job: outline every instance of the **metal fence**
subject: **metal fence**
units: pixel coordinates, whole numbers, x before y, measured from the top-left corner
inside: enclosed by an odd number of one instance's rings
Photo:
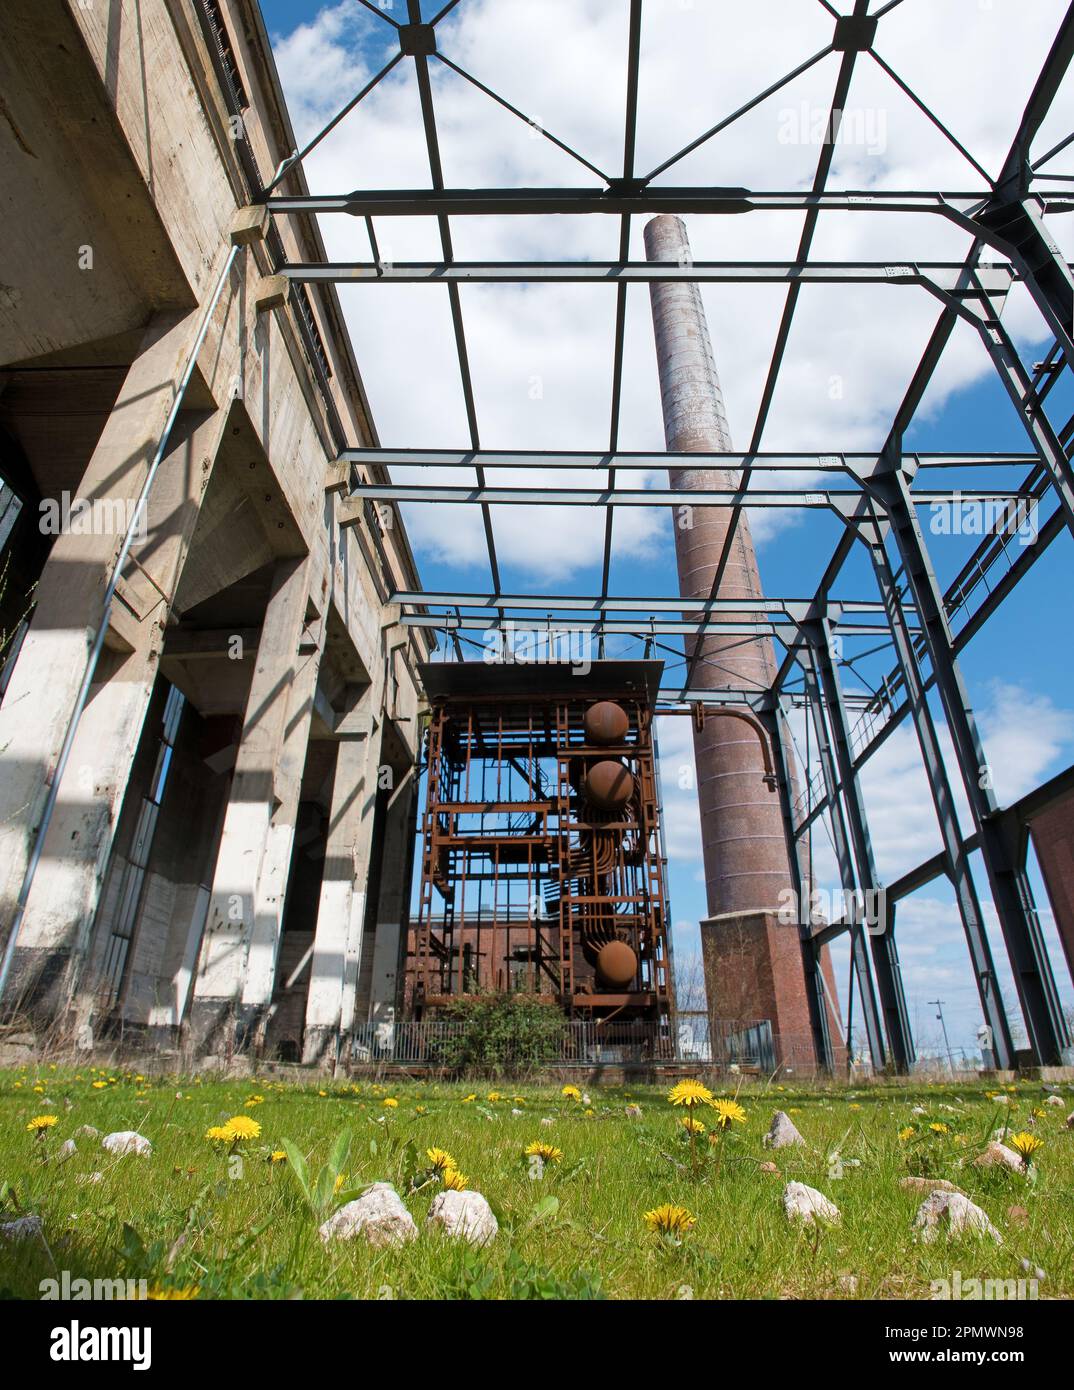
[[[721,1023],[713,1032],[714,1045],[710,1042],[709,1029],[680,1030],[677,1038],[665,1027],[648,1022],[608,1023],[565,1021],[559,1036],[528,1050],[506,1043],[495,1058],[505,1066],[524,1067],[685,1062],[724,1068],[734,1065],[744,1070],[774,1071],[781,1056],[768,1019],[749,1023]],[[467,1025],[461,1021],[381,1021],[364,1025],[353,1033],[350,1056],[353,1063],[450,1068],[463,1045]]]
[[[498,1051],[496,1060],[506,1065],[520,1066],[609,1064],[675,1060],[677,1050],[671,1033],[657,1025],[642,1023],[607,1023],[565,1021],[559,1037],[529,1048],[506,1042]],[[357,1029],[352,1038],[351,1059],[356,1063],[378,1063],[420,1066],[449,1066],[463,1044],[467,1028],[465,1022],[423,1021],[374,1022]]]

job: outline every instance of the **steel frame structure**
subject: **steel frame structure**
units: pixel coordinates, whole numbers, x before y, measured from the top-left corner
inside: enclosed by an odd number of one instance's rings
[[[407,961],[406,1010],[414,1018],[482,988],[512,989],[517,975],[526,978],[528,991],[558,1003],[570,1017],[643,1019],[667,1040],[673,1011],[665,860],[663,856],[651,705],[637,685],[602,672],[596,688],[577,689],[566,675],[557,689],[533,690],[522,696],[498,689],[491,673],[484,691],[431,696],[428,747],[428,786],[422,818],[418,916]],[[579,781],[588,765],[610,757],[630,770],[634,791],[629,804],[613,811],[599,811],[580,794]],[[637,978],[630,988],[601,984],[593,961],[601,943],[614,939],[627,942],[637,961]],[[614,743],[590,743],[584,728],[585,709],[598,698],[614,700],[629,718],[629,732]]]
[[[1074,369],[1074,277],[1044,224],[1045,214],[1074,210],[1074,178],[1043,169],[1074,142],[1074,131],[1032,163],[1029,150],[1074,56],[1074,5],[1062,20],[1000,171],[993,177],[876,50],[885,16],[904,0],[855,0],[848,15],[819,0],[833,20],[831,42],[644,175],[635,168],[643,0],[629,3],[623,160],[615,172],[604,171],[440,51],[441,23],[461,2],[450,0],[428,21],[412,0],[403,23],[368,0],[359,0],[398,38],[398,52],[280,171],[259,199],[274,216],[344,215],[364,219],[372,257],[365,263],[276,264],[278,275],[307,284],[444,284],[449,301],[471,447],[466,451],[343,447],[325,482],[346,525],[369,519],[371,506],[404,502],[479,507],[493,583],[490,593],[396,592],[405,626],[443,630],[461,656],[465,634],[503,625],[576,627],[599,638],[628,633],[652,651],[661,638],[717,631],[775,637],[783,646],[783,661],[771,690],[714,692],[693,686],[703,643],[695,642],[682,686],[662,691],[664,708],[680,710],[700,702],[750,708],[771,738],[789,843],[800,847],[818,818],[828,816],[844,889],[879,888],[860,776],[864,763],[908,717],[915,729],[940,828],[943,852],[904,877],[889,896],[883,932],[859,920],[800,925],[820,1057],[832,1059],[817,953],[824,942],[849,931],[857,992],[875,1065],[910,1066],[915,1058],[895,943],[894,903],[938,875],[952,883],[997,1066],[1012,1066],[1015,1052],[968,856],[980,851],[1010,958],[1033,1057],[1041,1065],[1069,1057],[1070,1042],[1026,873],[1025,818],[1017,808],[1001,808],[978,774],[986,759],[957,661],[960,652],[1064,528],[1074,532],[1074,417],[1056,426],[1048,416],[1049,395],[1064,369]],[[627,286],[678,277],[696,281],[783,284],[787,291],[752,437],[745,452],[710,455],[629,454],[619,450]],[[543,282],[614,285],[616,303],[607,452],[487,451],[481,447],[460,293],[464,283]],[[879,283],[923,289],[941,305],[934,329],[879,453],[769,454],[760,449],[803,285]],[[617,507],[681,505],[682,493],[622,487],[622,474],[682,464],[738,469],[739,488],[690,494],[692,504],[732,508],[731,526],[707,605],[674,595],[644,600],[609,592],[614,517]],[[830,54],[839,54],[839,69],[812,187],[807,191],[668,186],[653,181]],[[873,61],[970,165],[978,182],[967,190],[855,191],[828,187],[839,124],[856,64]],[[320,195],[286,191],[288,176],[400,62],[414,62],[431,187]],[[554,144],[599,181],[575,187],[450,189],[444,183],[430,70],[440,63]],[[932,455],[907,452],[903,440],[957,322],[975,329],[1028,435],[1025,454]],[[824,509],[839,517],[843,530],[814,596],[758,603],[756,622],[742,623],[743,601],[723,605],[717,596],[739,517],[746,506]],[[534,504],[601,507],[605,514],[600,595],[528,596],[503,592],[490,507]],[[740,217],[758,209],[804,213],[796,258],[785,263],[635,263],[627,257],[632,218],[663,212]],[[463,263],[452,255],[452,217],[585,214],[618,218],[620,256],[615,262]],[[937,215],[973,237],[964,262],[832,263],[812,258],[818,219],[827,211]],[[953,584],[941,590],[915,509],[956,496],[994,503],[1001,512]],[[895,664],[876,694],[860,702],[842,690],[840,639],[879,634],[895,649]],[[378,252],[376,218],[435,218],[443,254],[438,262],[390,264]],[[1054,341],[1041,363],[1026,366],[999,319],[1004,299],[1014,282],[1026,286]],[[549,488],[489,486],[488,469],[599,469],[604,486]],[[796,796],[788,713],[804,704],[819,748],[819,775]],[[869,554],[881,601],[836,602],[831,590],[857,545]],[[475,486],[384,483],[392,465],[474,469]],[[971,493],[914,487],[920,474],[956,467],[979,469],[984,485]],[[1037,537],[1012,560],[1007,550],[1025,508],[1042,509]],[[936,694],[958,759],[954,777],[945,765],[929,699]],[[999,466],[1024,469],[1015,489],[990,488],[984,470]],[[968,799],[975,830],[964,839],[955,812],[956,780]],[[824,474],[825,488],[779,487],[780,473]],[[1068,788],[1061,777],[1037,794],[1057,796]],[[775,488],[755,489],[754,479],[774,475]]]

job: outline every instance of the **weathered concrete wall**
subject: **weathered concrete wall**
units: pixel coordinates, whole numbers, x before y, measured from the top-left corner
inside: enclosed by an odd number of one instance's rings
[[[121,1002],[125,1022],[174,1030],[189,987],[203,1016],[244,1015],[260,1040],[275,984],[305,748],[310,737],[338,737],[360,688],[372,731],[393,715],[413,761],[420,694],[408,658],[423,651],[418,637],[392,657],[401,629],[384,596],[416,581],[403,527],[339,529],[336,496],[323,485],[340,443],[374,442],[365,398],[333,289],[310,291],[307,301],[331,377],[319,380],[308,359],[295,303],[259,312],[261,285],[275,267],[268,242],[244,237],[197,354],[184,412],[148,501],[146,532],[136,540],[113,606],[106,651],[83,713],[19,936],[14,994],[53,1023],[82,991],[85,1014],[113,906],[101,888],[122,878],[123,845],[116,841],[142,733],[161,667],[204,715],[247,711],[239,745],[220,767],[234,771],[225,814],[216,788],[176,768],[159,822]],[[0,363],[127,363],[117,398],[98,437],[68,461],[81,496],[125,506],[137,496],[231,248],[233,227],[251,192],[240,134],[264,184],[295,145],[256,5],[228,0],[223,6],[248,103],[238,130],[193,6],[177,0],[111,0],[83,8],[74,0],[42,0],[5,9],[0,64],[9,127],[0,146],[3,196],[19,202],[18,232],[6,249]],[[7,935],[123,531],[115,528],[57,537],[38,585],[36,609],[0,711],[0,939]],[[348,812],[350,922],[338,981],[325,982],[335,950],[320,951],[311,1004],[319,1031],[349,1024],[355,1006],[370,824]],[[237,662],[212,643],[228,636],[226,601],[215,634],[186,622],[272,563],[302,573],[283,623],[270,607],[253,615],[256,655]],[[280,220],[276,229],[288,259],[320,254],[317,229]],[[178,829],[200,787],[206,799],[198,840],[187,860],[175,852]],[[44,495],[45,451],[28,437],[28,465]],[[317,1013],[321,990],[339,984],[340,1009]],[[323,902],[317,937],[335,930],[334,911]],[[222,813],[224,835],[208,849],[202,838]],[[205,942],[197,941],[207,889],[212,893]],[[284,187],[303,189],[302,171],[293,171]],[[220,512],[202,524],[206,497]],[[376,759],[357,779],[377,777]]]

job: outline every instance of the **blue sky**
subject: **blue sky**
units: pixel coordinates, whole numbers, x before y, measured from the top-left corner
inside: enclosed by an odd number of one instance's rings
[[[604,448],[611,335],[610,295],[598,288],[463,291],[485,447]],[[869,291],[804,290],[764,447],[825,452],[879,447],[938,311],[924,291],[879,287]],[[619,7],[604,0],[463,0],[444,30],[444,49],[530,114],[543,116],[587,153],[621,140]],[[1069,764],[1074,750],[1071,648],[1063,638],[1072,540],[1064,533],[962,655],[962,668],[1004,805]],[[997,168],[1063,6],[1043,0],[1020,25],[1011,25],[1018,0],[996,0],[966,25],[945,8],[909,0],[882,23],[883,55],[938,107],[987,167]],[[771,28],[743,6],[734,46],[721,45],[714,10],[650,0],[643,40],[641,148],[670,151],[810,51],[827,23],[821,8],[773,0]],[[442,291],[393,291],[393,307],[359,289],[341,296],[384,445],[442,447],[467,443]],[[300,141],[309,137],[395,49],[390,27],[354,5],[262,0]],[[940,990],[953,1046],[972,1046],[979,1015],[960,924],[942,880],[900,905],[898,934],[911,1013],[922,1049],[939,1044],[931,1000]],[[447,181],[467,184],[594,182],[436,66],[434,76]],[[411,77],[400,68],[324,146],[307,170],[314,189],[427,185]],[[1028,450],[1026,433],[971,331],[960,329],[905,444],[917,450]],[[880,156],[840,148],[833,187],[976,187],[963,162],[868,70],[849,94],[891,134]],[[940,847],[912,730],[906,723],[867,766],[864,787],[882,878],[889,882]],[[824,104],[834,76],[832,65],[735,129],[678,166],[669,181],[807,187],[813,153],[779,146],[774,122],[799,101]],[[782,300],[780,291],[707,286],[704,294],[735,440],[748,440]],[[505,591],[597,593],[600,573],[586,558],[600,553],[578,515],[533,520],[500,510],[495,519]],[[695,814],[674,784],[690,748],[681,719],[662,735],[673,909],[680,960],[696,950],[698,921],[705,911]],[[961,259],[965,244],[925,218],[864,219],[823,217],[817,251],[830,259]],[[754,518],[762,578],[769,595],[810,597],[839,534],[833,516]],[[458,510],[409,508],[408,523],[426,589],[488,590],[482,545]],[[578,218],[547,227],[455,226],[457,255],[611,257],[609,219]],[[647,509],[619,509],[611,591],[668,596],[676,585],[670,525]],[[659,449],[662,439],[646,292],[638,287],[629,297],[626,397],[621,448]],[[799,226],[751,217],[691,222],[695,255],[717,259],[785,259],[792,256]],[[1005,320],[1029,364],[1045,347],[1039,320],[1024,296],[1012,295]],[[950,581],[972,550],[976,537],[929,534],[940,584]],[[331,254],[363,258],[367,250],[348,219],[321,219]],[[835,597],[878,597],[864,551],[849,561]],[[848,691],[876,684],[893,664],[889,648],[843,672]],[[396,259],[434,258],[435,250],[413,226],[383,232],[400,238]],[[1065,999],[1073,995],[1035,867],[1035,891]],[[819,830],[813,846],[819,881],[834,888],[830,853]],[[1052,420],[1060,426],[1074,407],[1069,387],[1051,395]],[[1059,137],[1074,124],[1069,91],[1054,114]],[[1000,933],[991,928],[1000,976],[1009,978]],[[954,70],[942,57],[960,43],[967,59]],[[968,486],[970,475],[934,476],[937,485]],[[841,987],[845,986],[845,949],[835,948]],[[982,872],[977,884],[988,913],[988,884]],[[1062,218],[1052,233],[1070,238]]]

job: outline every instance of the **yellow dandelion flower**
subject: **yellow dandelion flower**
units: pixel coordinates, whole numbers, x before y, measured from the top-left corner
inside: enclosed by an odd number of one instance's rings
[[[26,1126],[27,1131],[43,1133],[47,1129],[57,1124],[59,1118],[54,1115],[39,1115],[32,1118]]]
[[[389,1097],[383,1100],[382,1104],[384,1108],[393,1109],[398,1108],[399,1100]]]
[[[44,1094],[44,1087],[39,1084],[33,1087],[33,1091],[38,1094]]]
[[[534,1141],[527,1146],[524,1151],[525,1155],[531,1157],[538,1157],[547,1163],[555,1163],[560,1161],[563,1156],[562,1151],[557,1147],[538,1141]]]
[[[249,1097],[244,1103],[247,1108],[258,1105],[264,1102],[264,1097],[258,1093]]]
[[[426,1155],[431,1165],[440,1172],[448,1169],[457,1168],[456,1162],[448,1152],[438,1147],[432,1147],[426,1150]]]
[[[713,1099],[711,1092],[699,1081],[692,1079],[684,1079],[676,1084],[668,1094],[668,1100],[672,1105],[691,1107],[701,1104],[710,1104]]]
[[[334,1192],[337,1193],[343,1189],[347,1180],[347,1175],[341,1173],[336,1176],[334,1184]]]
[[[649,1231],[664,1235],[679,1237],[686,1234],[696,1223],[696,1218],[684,1207],[670,1203],[666,1203],[644,1213],[643,1219]]]
[[[501,1094],[496,1091],[490,1091],[487,1096],[487,1100],[492,1103],[496,1103],[502,1099]]]
[[[462,1103],[467,1104],[474,1102],[477,1098],[476,1093],[472,1093],[466,1097],[464,1097]]]
[[[1007,1141],[1010,1147],[1022,1156],[1023,1162],[1027,1164],[1031,1162],[1034,1153],[1043,1147],[1044,1141],[1035,1135],[1024,1131],[1010,1137]]]
[[[571,1084],[567,1084],[562,1087],[561,1091],[561,1095],[566,1098],[577,1101],[581,1101],[581,1093],[578,1087]]]
[[[700,1135],[706,1133],[706,1126],[699,1120],[698,1120],[687,1114],[680,1122],[683,1128],[688,1134],[695,1135]]]
[[[91,1083],[93,1089],[100,1089],[107,1088],[107,1082],[99,1080],[97,1080]]]
[[[469,1179],[456,1168],[450,1167],[444,1169],[441,1175],[443,1185],[446,1190],[463,1191],[467,1189]]]
[[[273,1150],[270,1156],[270,1163],[275,1164],[287,1161],[287,1153],[283,1150]]]
[[[230,1141],[230,1135],[227,1126],[212,1126],[205,1133],[205,1139],[215,1142],[226,1142]]]
[[[949,1126],[942,1122],[933,1122],[928,1126],[931,1132],[942,1135],[949,1133]]]
[[[429,1112],[427,1112],[427,1107],[419,1105],[415,1107],[415,1114],[419,1115],[424,1115]]]
[[[732,1123],[745,1123],[747,1118],[745,1110],[735,1101],[721,1098],[716,1098],[709,1102],[712,1109],[716,1112],[717,1122],[723,1129],[729,1128]]]
[[[246,1115],[238,1115],[228,1120],[225,1127],[229,1132],[230,1138],[239,1140],[256,1139],[261,1135],[261,1125]]]
[[[907,1126],[899,1131],[898,1136],[899,1141],[904,1143],[914,1136],[915,1130],[913,1126]]]

